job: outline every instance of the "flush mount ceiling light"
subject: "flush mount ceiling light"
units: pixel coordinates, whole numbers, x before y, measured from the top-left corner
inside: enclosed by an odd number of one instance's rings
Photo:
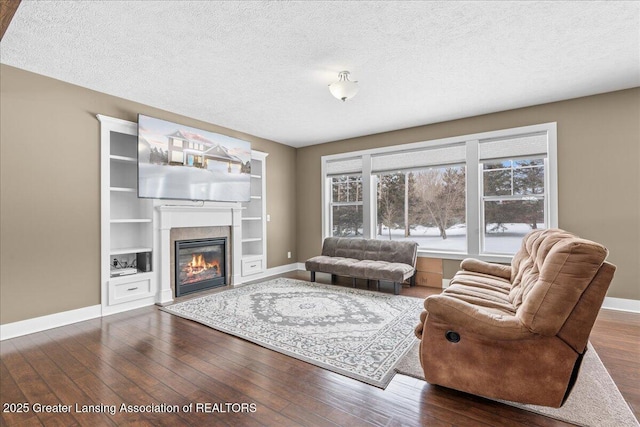
[[[338,73],[338,81],[333,83],[329,85],[329,89],[332,95],[338,99],[342,100],[343,102],[355,96],[359,89],[357,81],[349,81],[349,75],[350,75],[349,71],[342,71]]]

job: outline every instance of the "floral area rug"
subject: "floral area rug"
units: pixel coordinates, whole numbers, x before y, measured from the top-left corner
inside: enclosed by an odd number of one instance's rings
[[[201,323],[215,329],[247,340],[262,346],[332,371],[381,388],[387,385],[395,373],[394,367],[415,342],[413,331],[422,310],[422,299],[322,284],[284,278],[280,278],[261,283],[248,285],[174,304],[163,308],[167,312]]]

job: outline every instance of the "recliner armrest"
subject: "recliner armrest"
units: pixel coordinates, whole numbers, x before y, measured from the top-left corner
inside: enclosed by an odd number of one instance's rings
[[[501,340],[516,340],[530,338],[536,336],[524,326],[516,316],[505,314],[498,314],[464,301],[442,294],[426,297],[424,305],[428,313],[427,321],[433,316],[432,320],[449,325],[455,330],[463,336],[465,332],[476,334],[485,338]]]
[[[467,258],[462,261],[460,265],[463,270],[486,274],[503,278],[511,281],[511,266],[498,264],[494,263],[490,263],[472,258]]]

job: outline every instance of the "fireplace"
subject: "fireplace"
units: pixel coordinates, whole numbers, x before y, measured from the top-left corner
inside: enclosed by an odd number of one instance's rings
[[[226,258],[227,237],[191,240],[175,240],[175,297],[199,291],[227,285]]]
[[[225,267],[226,277],[226,286],[231,286],[242,283],[241,271],[242,255],[242,209],[240,203],[234,204],[196,206],[168,205],[156,206],[159,221],[154,221],[154,229],[158,234],[157,242],[158,290],[156,302],[161,305],[171,303],[176,296],[175,251],[175,241],[184,240],[200,240],[223,237],[227,238]]]

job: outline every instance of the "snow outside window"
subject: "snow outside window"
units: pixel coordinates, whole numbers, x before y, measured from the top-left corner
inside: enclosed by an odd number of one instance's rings
[[[418,242],[420,248],[438,251],[465,252],[467,247],[466,230],[466,215],[465,168],[462,164],[457,166],[435,167],[376,175],[377,186],[376,239],[409,240]]]
[[[482,252],[500,254],[514,254],[519,248],[523,236],[535,229],[547,228],[545,209],[545,174],[544,159],[510,159],[483,163],[483,194],[482,199],[483,227]]]

